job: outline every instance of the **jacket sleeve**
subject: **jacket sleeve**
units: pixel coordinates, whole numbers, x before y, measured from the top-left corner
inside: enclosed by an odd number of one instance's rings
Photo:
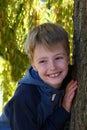
[[[10,110],[10,120],[11,130],[60,130],[62,129],[62,125],[63,127],[65,122],[68,118],[69,117],[69,113],[62,107],[61,107],[57,110],[50,116],[47,118],[43,126],[42,127],[38,125],[40,124],[37,123],[37,117],[36,117],[37,115],[33,112],[33,108],[28,106],[24,100],[25,99],[20,100],[22,99],[18,98],[16,100],[12,101],[14,103],[11,103]]]
[[[8,107],[10,112],[9,113],[9,117],[11,130],[40,130],[40,126],[37,123],[37,107],[40,101],[39,98],[40,100],[40,95],[36,88],[36,86],[29,85],[31,86],[24,84],[23,84],[19,86],[18,87],[14,95],[10,101],[8,103]]]
[[[31,106],[30,108],[24,99],[21,99],[17,97],[17,98],[11,101],[10,102],[9,106],[10,104],[10,122],[11,130],[39,130],[40,129],[38,125],[37,124],[36,119],[36,115],[34,114],[33,107],[31,110]]]
[[[69,113],[62,107],[58,108],[51,116],[49,116],[45,122],[45,124],[43,125],[41,130],[63,130],[64,128],[65,122],[69,119],[70,115],[70,113]]]

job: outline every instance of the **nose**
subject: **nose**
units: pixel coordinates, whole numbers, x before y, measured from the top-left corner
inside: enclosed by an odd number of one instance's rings
[[[55,70],[56,66],[56,65],[54,61],[50,61],[49,66],[50,70]]]

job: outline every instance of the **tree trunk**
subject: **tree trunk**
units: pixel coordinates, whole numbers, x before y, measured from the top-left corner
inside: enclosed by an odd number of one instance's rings
[[[77,94],[75,99],[74,104],[72,108],[71,120],[70,125],[70,129],[68,130],[87,130],[87,0],[75,0],[74,7],[74,57],[73,55],[74,63],[74,73],[73,75],[74,79],[78,80],[78,87]]]

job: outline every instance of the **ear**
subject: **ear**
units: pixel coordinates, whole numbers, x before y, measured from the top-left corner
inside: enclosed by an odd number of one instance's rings
[[[37,69],[35,65],[33,63],[32,66],[35,71],[37,71]]]

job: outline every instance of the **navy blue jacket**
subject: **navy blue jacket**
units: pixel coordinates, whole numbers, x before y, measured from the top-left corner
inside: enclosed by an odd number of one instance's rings
[[[11,100],[7,103],[4,109],[4,111],[2,115],[6,116],[6,120],[8,125],[10,125],[9,130],[11,129],[12,130],[63,130],[65,123],[69,117],[70,115],[70,113],[69,113],[61,106],[59,104],[60,97],[64,96],[64,91],[67,84],[71,79],[71,75],[69,71],[68,74],[64,80],[62,86],[60,90],[54,88],[43,82],[36,71],[35,72],[31,66],[24,77],[24,78],[21,79],[18,84],[18,87],[14,95]],[[0,130],[8,130],[8,129],[1,129],[0,127]]]

